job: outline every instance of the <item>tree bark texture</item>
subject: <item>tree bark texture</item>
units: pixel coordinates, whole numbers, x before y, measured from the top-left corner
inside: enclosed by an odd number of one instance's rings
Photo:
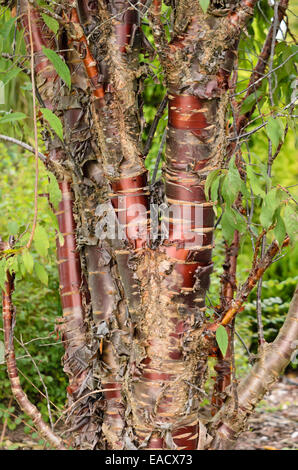
[[[205,314],[205,299],[213,266],[212,258],[214,219],[212,203],[206,200],[204,186],[209,171],[225,167],[229,158],[227,115],[229,79],[233,67],[241,32],[253,12],[255,0],[236,1],[221,14],[212,0],[206,14],[202,11],[199,0],[166,2],[171,3],[174,28],[169,41],[161,22],[161,2],[154,0],[147,12],[162,70],[168,97],[168,125],[161,201],[172,207],[159,219],[159,229],[167,227],[168,237],[151,240],[150,205],[153,199],[141,143],[142,129],[140,99],[147,67],[138,60],[147,43],[141,26],[142,16],[148,8],[148,2],[131,0],[62,1],[56,11],[62,19],[59,36],[55,37],[43,22],[37,4],[20,0],[20,23],[29,54],[30,46],[27,34],[28,14],[32,21],[36,83],[44,107],[51,109],[63,122],[64,143],[44,132],[48,150],[47,168],[57,176],[63,198],[56,213],[64,244],[57,241],[57,255],[63,316],[60,326],[65,346],[64,369],[69,378],[68,395],[70,433],[74,447],[82,449],[196,449],[203,446],[200,430],[205,429],[200,407],[207,369],[208,357],[214,353],[214,337]],[[44,53],[43,48],[67,51],[60,54],[71,70],[72,87],[69,91]],[[109,237],[109,221],[105,228],[108,237],[101,238],[106,212],[113,215],[115,224],[121,224],[125,237]],[[232,433],[231,417],[216,413],[214,417],[213,436],[219,426],[221,439],[227,429]],[[227,325],[233,318],[233,290],[230,289],[223,324]],[[250,400],[243,385],[240,392],[240,404]],[[218,384],[219,395],[230,381],[226,372],[224,384]],[[222,405],[220,398],[215,397],[213,402]],[[267,361],[266,350],[261,361]]]

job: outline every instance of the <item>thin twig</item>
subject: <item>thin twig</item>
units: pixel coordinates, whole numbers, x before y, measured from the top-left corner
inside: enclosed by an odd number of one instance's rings
[[[169,96],[165,95],[160,104],[154,118],[149,131],[147,140],[144,148],[143,155],[145,157],[147,156],[151,147],[152,141],[154,137],[158,124],[160,120],[163,115],[166,105],[167,105],[168,97]]]
[[[0,447],[1,449],[2,445],[5,435],[6,432],[8,419],[8,414],[5,418],[3,425],[3,426],[0,439]],[[9,414],[9,409],[11,406],[13,399],[12,397],[11,397],[8,404],[8,412]]]
[[[29,151],[34,154],[36,154],[36,152],[35,148],[17,139],[13,138],[12,137],[0,134],[0,139],[4,141],[10,142],[19,146]],[[43,163],[45,163],[47,159],[46,155],[40,152],[38,152],[38,156]]]
[[[157,173],[159,166],[160,161],[162,153],[166,138],[167,134],[167,127],[164,131],[159,149],[159,150],[155,164],[154,170],[151,183],[151,186],[153,186],[156,180]]]
[[[47,404],[48,414],[52,430],[54,429],[52,415],[51,410],[49,397],[47,388],[44,382],[43,378],[37,365],[34,359],[27,348],[23,342],[22,335],[20,339],[20,344],[30,358],[36,370],[40,380],[43,386],[45,393]]]

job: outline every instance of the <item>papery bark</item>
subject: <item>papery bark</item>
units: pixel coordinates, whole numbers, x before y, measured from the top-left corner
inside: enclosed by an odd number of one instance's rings
[[[165,162],[163,168],[163,203],[157,240],[150,239],[149,209],[153,198],[143,157],[140,100],[144,70],[138,59],[144,41],[140,16],[136,8],[148,3],[127,0],[63,1],[61,7],[64,31],[57,41],[43,23],[38,11],[22,0],[22,22],[26,29],[28,8],[32,14],[37,86],[44,104],[60,116],[64,129],[64,145],[56,138],[49,142],[48,168],[57,176],[63,196],[57,214],[60,231],[64,239],[64,246],[57,241],[58,263],[63,317],[61,328],[66,348],[63,366],[70,380],[68,388],[73,445],[78,448],[139,449],[172,449],[191,450],[203,447],[205,423],[200,411],[209,355],[214,355],[214,332],[220,322],[228,328],[243,302],[279,249],[275,242],[233,299],[237,253],[231,254],[226,272],[230,277],[222,292],[226,300],[221,318],[211,325],[207,317],[205,300],[213,267],[212,254],[214,226],[213,204],[205,198],[205,181],[211,170],[226,167],[229,157],[227,116],[229,79],[236,55],[241,31],[252,14],[255,0],[243,0],[219,17],[212,1],[205,15],[196,0],[186,2],[178,0],[172,12],[174,29],[169,43],[161,20],[161,2],[154,1],[148,15],[164,75],[168,99],[168,120]],[[69,92],[42,51],[42,45],[53,50],[63,47],[64,57],[71,71],[72,88]],[[220,360],[213,404],[216,409],[223,405],[223,393],[230,380],[230,352]],[[214,418],[220,437],[225,433],[217,412]],[[113,224],[118,231],[115,239],[112,232]]]

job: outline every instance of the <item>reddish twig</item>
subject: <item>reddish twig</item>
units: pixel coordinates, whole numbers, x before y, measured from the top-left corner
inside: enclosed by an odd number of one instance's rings
[[[12,301],[12,293],[14,289],[14,280],[12,275],[7,271],[7,280],[5,283],[5,287],[2,293],[3,322],[4,328],[5,357],[7,366],[7,370],[11,386],[12,393],[23,412],[27,414],[32,420],[34,425],[42,437],[54,447],[60,450],[66,450],[62,439],[54,433],[51,429],[43,420],[41,414],[35,405],[32,404],[23,390],[19,378],[15,355],[13,331],[15,320],[15,310]],[[8,248],[8,245],[3,249]]]
[[[220,323],[222,325],[228,325],[240,310],[244,302],[247,298],[249,294],[255,286],[258,281],[262,276],[266,270],[271,264],[274,257],[278,252],[282,248],[288,245],[290,241],[289,237],[286,237],[281,247],[276,240],[272,242],[265,254],[263,258],[260,259],[252,270],[248,278],[239,290],[235,300],[224,314],[222,319]]]

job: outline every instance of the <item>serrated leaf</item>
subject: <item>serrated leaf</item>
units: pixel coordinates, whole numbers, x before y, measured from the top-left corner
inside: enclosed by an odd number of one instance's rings
[[[20,255],[19,257],[18,255],[18,260],[20,272],[21,276],[24,277],[26,273],[26,267],[25,267],[22,255]]]
[[[62,199],[62,194],[57,181],[55,177],[52,173],[48,172],[47,173],[47,174],[49,178],[49,184],[48,188],[50,200],[50,201],[56,210],[57,209],[59,204]]]
[[[284,218],[284,222],[286,227],[286,230],[291,240],[291,243],[295,243],[297,241],[298,235],[297,226],[298,228],[298,212],[295,207],[290,204],[288,204],[285,208]]]
[[[234,163],[234,157],[229,164],[229,169],[227,174],[223,181],[221,193],[226,203],[230,206],[233,204],[242,186],[242,181],[239,173]]]
[[[220,175],[213,183],[211,189],[211,201],[215,202],[218,201],[219,196],[218,193],[220,184],[223,177],[223,175]]]
[[[219,326],[216,330],[216,340],[220,350],[224,357],[227,351],[229,339],[228,341],[228,335],[226,330],[224,326],[220,325]]]
[[[70,71],[68,67],[58,54],[54,51],[50,49],[43,47],[42,48],[43,52],[46,56],[52,63],[57,73],[66,84],[70,90],[71,87],[71,76]]]
[[[45,23],[51,31],[53,31],[55,35],[56,35],[59,29],[59,24],[57,20],[50,16],[44,13],[42,13],[42,17]]]
[[[46,231],[42,226],[38,225],[37,225],[35,230],[34,237],[34,245],[39,255],[43,257],[46,257],[48,253],[49,245],[48,235]]]
[[[241,233],[243,233],[245,231],[247,227],[245,219],[241,215],[238,211],[233,208],[231,208],[231,211],[233,215],[234,221],[234,227]]]
[[[7,273],[6,264],[6,260],[4,257],[1,261],[0,259],[0,285],[1,289],[4,289],[5,287],[5,283],[7,279],[7,276],[6,271]]]
[[[3,85],[1,86],[5,86],[8,82],[16,77],[21,71],[21,69],[16,67],[13,68],[13,69],[8,72],[1,72],[1,78],[0,76]]]
[[[2,124],[17,121],[23,119],[27,117],[26,114],[19,112],[14,112],[16,113],[11,113],[7,114],[0,118],[0,124]]]
[[[60,120],[52,111],[47,108],[42,108],[40,109],[44,117],[48,122],[50,126],[55,132],[62,141],[63,141],[63,128],[62,124]]]
[[[251,166],[247,165],[246,169],[247,173],[247,176],[249,180],[250,185],[254,194],[259,196],[263,198],[265,197],[265,192],[262,187],[262,181],[260,177],[256,175]]]
[[[209,200],[209,191],[215,181],[219,175],[221,171],[220,169],[216,169],[218,170],[211,171],[208,175],[205,184],[205,189],[204,187],[206,199]]]
[[[199,0],[200,4],[201,7],[204,13],[206,13],[210,3],[210,0]]]
[[[263,92],[261,90],[257,90],[256,92],[249,95],[244,101],[241,106],[241,114],[246,114],[252,107],[257,101],[260,96],[261,96]]]
[[[268,193],[263,200],[260,217],[260,221],[262,225],[265,229],[268,229],[272,223],[276,209],[279,207],[280,201],[277,190],[275,189],[274,189],[268,192]]]
[[[36,262],[34,267],[35,269],[36,274],[38,278],[43,284],[47,286],[48,284],[48,275],[43,265],[37,262]]]
[[[6,269],[8,270],[10,274],[17,273],[18,273],[19,269],[17,256],[11,256],[7,261]]]
[[[235,230],[234,222],[232,213],[231,212],[230,208],[226,208],[222,216],[221,222],[222,232],[224,238],[229,244],[232,242]]]
[[[22,253],[22,258],[26,271],[30,274],[32,273],[33,269],[34,262],[33,258],[31,254],[28,250],[29,249],[25,248]]]
[[[276,216],[276,225],[274,229],[274,235],[276,239],[278,242],[279,246],[281,246],[285,238],[286,234],[286,228],[283,220],[279,212],[278,212]]]
[[[281,120],[276,118],[270,117],[267,124],[266,128],[266,132],[273,145],[276,149],[277,145],[278,147],[279,141],[283,139],[283,127],[282,122]]]
[[[47,210],[46,212],[47,214],[50,218],[53,225],[53,228],[58,231],[59,231],[59,227],[58,222],[56,215],[51,211],[53,210]],[[60,191],[60,195],[61,197],[61,193]]]
[[[10,32],[12,25],[15,23],[16,19],[17,18],[13,17],[5,21],[6,22],[2,24],[0,30],[1,37],[5,40],[8,36]]]

